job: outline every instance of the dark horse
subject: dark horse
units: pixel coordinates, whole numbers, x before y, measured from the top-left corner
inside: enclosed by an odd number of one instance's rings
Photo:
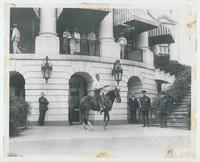
[[[90,127],[90,129],[93,129],[91,124],[89,120],[88,121],[89,115],[90,110],[96,111],[100,111],[100,107],[98,103],[97,102],[96,98],[92,96],[83,96],[80,101],[81,119],[83,125],[85,129],[87,129],[86,125]],[[109,112],[112,108],[114,100],[116,99],[116,100],[119,104],[121,101],[120,90],[116,88],[115,89],[110,91],[105,95],[103,100],[103,104],[105,108],[103,109],[104,117],[104,129],[107,126],[110,119]]]

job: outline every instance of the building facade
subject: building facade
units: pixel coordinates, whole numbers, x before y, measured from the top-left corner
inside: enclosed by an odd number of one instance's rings
[[[46,97],[49,101],[49,109],[46,115],[46,121],[52,124],[57,123],[67,123],[70,121],[75,122],[80,122],[80,112],[78,104],[81,97],[91,94],[94,80],[97,73],[101,75],[102,86],[109,85],[108,90],[116,87],[120,88],[122,103],[114,103],[110,116],[113,121],[127,122],[128,116],[127,100],[130,94],[134,93],[139,98],[141,94],[141,90],[145,89],[148,95],[152,100],[158,93],[157,81],[161,81],[169,83],[173,83],[174,77],[154,67],[154,54],[156,54],[156,46],[159,44],[174,42],[173,38],[168,31],[159,27],[159,22],[150,15],[147,10],[137,9],[115,9],[93,8],[54,8],[45,7],[41,8],[10,8],[10,28],[13,24],[17,24],[21,35],[19,45],[21,53],[14,53],[10,44],[10,59],[11,63],[10,72],[10,93],[19,96],[24,96],[26,101],[30,102],[32,108],[29,120],[33,122],[38,121],[39,109],[38,99],[41,92],[45,93]],[[70,32],[76,27],[81,35],[89,33],[92,27],[97,37],[97,42],[95,47],[95,51],[92,55],[88,54],[88,48],[80,47],[80,53],[76,54],[68,53],[63,52],[63,40],[62,35],[66,28],[69,28]],[[47,83],[42,76],[41,67],[47,55],[52,65],[52,74]],[[113,65],[116,60],[120,60],[123,70],[122,81],[117,84],[112,75],[112,71]],[[120,58],[120,47],[117,41],[121,32],[123,32],[126,38],[128,43],[125,50],[125,58]],[[102,120],[102,116],[95,112],[90,111],[90,119],[96,122]]]

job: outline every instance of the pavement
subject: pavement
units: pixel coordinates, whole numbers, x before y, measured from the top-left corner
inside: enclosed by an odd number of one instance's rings
[[[20,136],[9,139],[9,152],[13,155],[21,156],[26,157],[53,157],[55,156],[71,158],[95,158],[99,157],[112,158],[149,159],[172,158],[192,158],[191,139],[191,132],[188,130],[183,130],[170,128],[148,127],[141,127],[141,125],[131,124],[127,124],[123,125],[111,125],[105,130],[101,125],[94,126],[94,130],[84,130],[81,125],[69,126],[46,126],[42,127],[32,126],[22,132]]]

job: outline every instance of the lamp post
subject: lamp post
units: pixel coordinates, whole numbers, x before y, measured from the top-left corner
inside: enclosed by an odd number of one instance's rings
[[[113,66],[112,72],[112,76],[114,76],[115,82],[116,80],[118,85],[120,84],[118,83],[122,80],[123,70],[121,66],[120,60],[116,60]]]
[[[46,81],[46,83],[48,83],[48,79],[51,77],[52,69],[52,64],[50,63],[50,59],[48,57],[47,55],[42,65],[41,66],[42,75],[43,77]]]

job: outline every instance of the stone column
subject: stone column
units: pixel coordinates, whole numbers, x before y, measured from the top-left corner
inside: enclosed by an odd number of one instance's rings
[[[159,55],[159,46],[157,45],[152,45],[151,49],[152,49],[153,52],[157,55]]]
[[[120,57],[120,48],[118,44],[114,41],[113,34],[113,10],[106,15],[100,23],[99,28],[99,32],[100,50],[100,56],[102,57],[115,58],[119,59]]]
[[[59,38],[57,37],[56,28],[56,8],[55,8],[44,7],[40,9],[40,27],[39,36],[36,37],[36,43],[35,48],[36,54],[45,54],[45,56],[49,54],[58,54],[59,52]]]
[[[136,47],[142,49],[143,51],[143,63],[147,65],[147,66],[149,65],[153,67],[154,67],[154,56],[153,52],[149,49],[148,38],[148,32],[142,32],[144,33],[140,33],[138,36],[136,43]]]

